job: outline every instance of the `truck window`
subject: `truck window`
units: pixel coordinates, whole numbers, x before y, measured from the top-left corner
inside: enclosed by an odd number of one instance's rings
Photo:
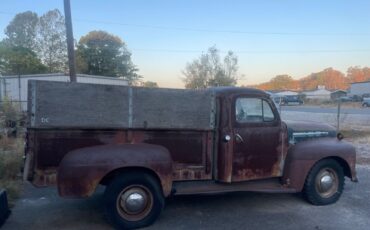
[[[238,98],[236,101],[236,106],[235,110],[236,118],[237,122],[241,123],[256,122],[266,122],[275,120],[275,118],[271,108],[269,104],[264,100],[257,98]]]

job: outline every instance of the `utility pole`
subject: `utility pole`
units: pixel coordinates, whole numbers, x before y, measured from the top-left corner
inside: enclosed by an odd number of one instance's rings
[[[340,129],[340,119],[341,105],[341,100],[340,97],[338,101],[337,112],[337,133],[339,133]]]
[[[76,66],[75,62],[74,43],[72,25],[71,11],[70,4],[70,0],[64,0],[64,4],[65,20],[66,27],[67,45],[68,55],[69,65],[70,81],[72,82],[76,82]]]

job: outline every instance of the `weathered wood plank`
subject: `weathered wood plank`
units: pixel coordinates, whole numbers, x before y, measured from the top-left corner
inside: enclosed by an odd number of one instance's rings
[[[128,87],[117,86],[113,85],[106,85],[71,83],[44,81],[34,81],[35,87],[31,87],[30,90],[34,90],[35,99],[34,100],[35,106],[33,127],[57,127],[59,128],[68,127],[89,128],[90,127],[99,128],[128,127],[128,120],[124,118],[128,117],[128,100],[124,99],[128,97]]]
[[[212,110],[211,105],[212,96],[210,91],[190,90],[165,89],[133,88],[133,127],[141,127],[154,128],[158,127],[175,128],[212,128],[210,122],[210,114]]]
[[[163,129],[204,129],[208,130],[214,128],[214,118],[213,114],[214,98],[211,91],[188,90],[174,89],[155,89],[135,87],[89,84],[56,82],[48,81],[29,81],[29,94],[28,101],[29,127],[38,128],[147,128],[154,129],[158,128]]]

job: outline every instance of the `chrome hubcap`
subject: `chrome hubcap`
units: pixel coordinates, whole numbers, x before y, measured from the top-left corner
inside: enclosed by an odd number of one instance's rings
[[[117,198],[117,210],[120,215],[125,219],[131,221],[136,221],[140,220],[144,218],[148,215],[152,208],[153,204],[153,197],[149,190],[145,186],[137,185],[133,185],[126,188],[121,192]]]
[[[321,170],[320,170],[316,178],[316,189],[319,194],[323,197],[326,198],[330,197],[336,193],[338,189],[339,183],[338,177],[336,173],[333,169],[329,168],[325,168]]]
[[[334,180],[331,176],[327,175],[323,176],[320,180],[320,187],[322,191],[322,192],[326,192],[330,190],[330,189],[333,185]]]
[[[132,213],[136,213],[141,211],[145,206],[145,201],[146,203],[144,196],[140,194],[135,192],[128,195],[126,199],[125,197],[125,193],[121,198],[121,202],[125,202],[124,206],[125,206],[128,212]]]

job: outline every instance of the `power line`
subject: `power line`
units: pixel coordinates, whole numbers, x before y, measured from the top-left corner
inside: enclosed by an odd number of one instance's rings
[[[365,53],[369,52],[370,54],[370,49],[342,49],[344,50],[336,49],[323,49],[321,50],[229,50],[229,51],[223,50],[217,50],[221,53],[227,53],[230,51],[234,53],[237,54],[299,54],[322,53]],[[132,51],[138,52],[142,52],[163,53],[206,53],[208,50],[194,50],[174,49],[170,49],[162,48],[158,49],[144,48],[127,48],[124,52],[128,52],[130,55]],[[93,53],[88,56],[95,56],[102,57],[107,55],[100,53]],[[101,49],[104,51],[116,51],[116,49],[112,48],[105,47]]]
[[[283,35],[287,36],[291,35],[300,36],[370,36],[370,33],[350,32],[337,32],[329,33],[307,32],[282,32],[274,31],[276,32],[262,31],[255,31],[233,30],[223,30],[200,28],[178,27],[174,27],[159,25],[137,24],[123,23],[119,22],[107,21],[92,20],[80,19],[74,19],[75,22],[91,23],[95,24],[116,25],[120,26],[141,28],[161,30],[174,31],[200,32],[205,33],[221,33],[238,34],[261,35],[270,35],[283,36]],[[15,13],[0,11],[0,14],[15,15]]]
[[[272,50],[268,51],[268,50],[264,51],[250,50],[232,50],[233,53],[238,54],[303,54],[308,53],[306,54],[313,53],[353,53],[370,52],[370,49],[354,49],[350,50],[296,50],[286,51]],[[181,50],[161,49],[150,49],[134,48],[129,50],[140,52],[156,52],[161,53],[159,52],[168,53],[203,53],[206,51],[196,50]],[[219,52],[223,53],[227,53],[229,51],[225,51],[219,50]]]
[[[267,53],[288,53],[286,54],[293,53],[298,53],[302,54],[307,53],[351,53],[366,52],[370,52],[370,49],[355,49],[351,50],[299,50],[293,51],[295,50],[289,51],[240,51],[237,53],[262,53],[260,54]]]
[[[175,27],[171,27],[159,25],[132,24],[108,21],[89,20],[83,19],[76,19],[73,21],[79,22],[104,24],[124,26],[143,28],[155,29],[162,30],[168,30],[181,31],[196,32],[219,33],[241,34],[260,35],[299,35],[306,36],[304,35],[311,36],[370,36],[370,33],[350,33],[346,32],[332,33],[319,33],[315,32],[311,33],[305,32],[267,32],[253,31],[231,30],[218,30],[199,28]]]

